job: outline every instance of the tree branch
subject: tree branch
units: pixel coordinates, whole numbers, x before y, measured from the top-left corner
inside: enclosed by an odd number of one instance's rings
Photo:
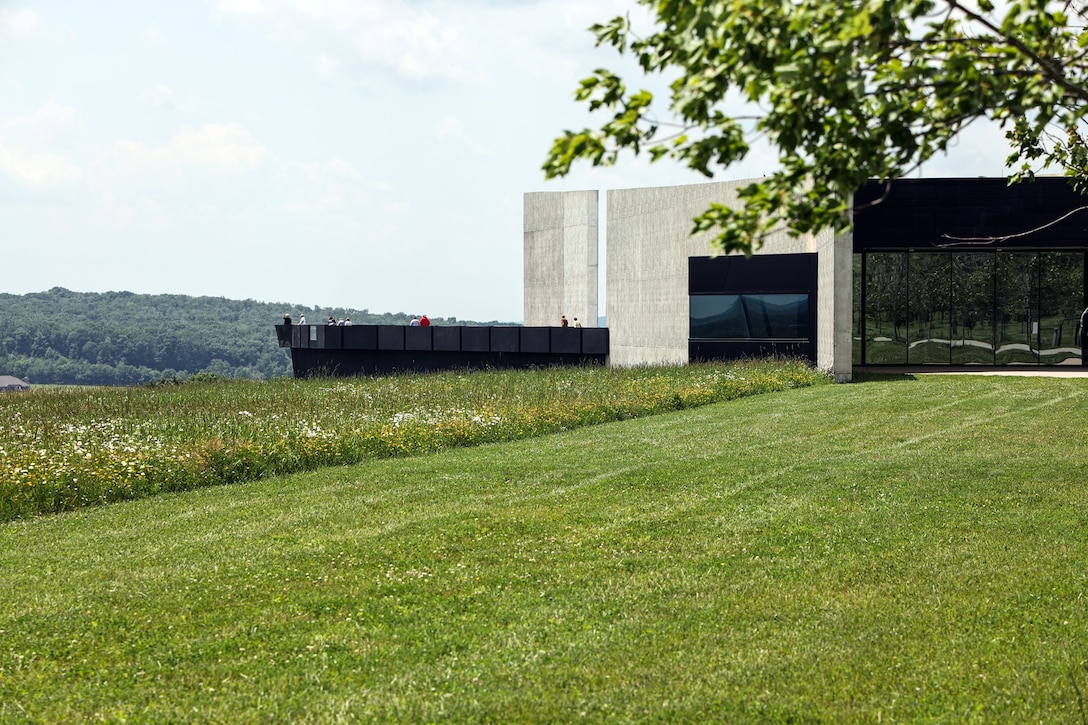
[[[1035,63],[1045,76],[1068,92],[1088,103],[1088,88],[1076,84],[1067,79],[1059,66],[1053,60],[1044,58],[1030,48],[1018,38],[1007,35],[987,18],[960,4],[958,0],[945,0],[951,7],[955,7],[966,16],[988,28],[997,36],[1002,38],[1009,44]]]

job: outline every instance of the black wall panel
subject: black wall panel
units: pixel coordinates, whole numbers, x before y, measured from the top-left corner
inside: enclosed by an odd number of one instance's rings
[[[544,328],[550,331],[550,352],[572,354],[577,354],[581,352],[581,331],[586,328],[567,328],[558,327],[554,328]]]
[[[378,350],[401,350],[405,349],[405,330],[409,329],[403,326],[387,325],[377,325],[378,341]]]
[[[433,350],[438,351],[461,351],[461,332],[463,328],[459,326],[431,326],[433,338]]]
[[[492,327],[491,330],[491,341],[490,350],[494,352],[520,352],[520,347],[519,341],[520,337],[520,330],[516,327]]]
[[[982,243],[996,249],[1084,248],[1088,240],[1088,210],[1069,212],[1088,205],[1088,197],[1077,194],[1063,177],[1041,177],[1034,180],[1011,185],[1003,178],[900,179],[886,184],[870,182],[854,195],[854,251],[978,248]]]
[[[491,332],[492,328],[486,327],[463,327],[461,334],[461,350],[467,352],[489,352],[491,349]]]
[[[378,327],[370,325],[364,326],[353,326],[355,325],[335,328],[340,330],[343,338],[343,348],[357,350],[374,350],[378,349]]]
[[[609,330],[606,328],[582,328],[581,353],[585,355],[607,355],[609,352]]]
[[[295,376],[324,375],[363,375],[386,374],[404,371],[425,371],[479,368],[519,368],[560,365],[605,365],[608,353],[608,330],[603,328],[491,327],[430,326],[426,327],[356,325],[339,328],[316,327],[316,340],[310,342],[308,332],[301,332],[294,326],[276,325],[277,337],[284,347],[291,341],[292,364]]]
[[[527,353],[546,353],[550,352],[550,339],[549,330],[552,328],[540,327],[523,327],[514,329],[520,329],[520,340],[519,351]]]
[[[326,349],[337,349],[343,347],[343,335],[344,327],[333,325],[318,325],[317,328],[317,346]]]
[[[404,327],[405,342],[404,346],[406,350],[417,351],[430,351],[433,347],[432,326],[420,327]]]

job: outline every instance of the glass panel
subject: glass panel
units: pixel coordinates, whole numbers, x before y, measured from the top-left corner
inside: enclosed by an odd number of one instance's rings
[[[809,339],[809,300],[806,293],[792,294],[741,295],[692,295],[689,299],[690,322],[689,333],[690,338],[794,338]]]
[[[996,311],[997,341],[996,364],[1037,364],[1038,360],[1036,350],[1039,330],[1037,313],[1038,305],[1038,254],[1033,252],[998,252],[996,260],[997,277],[996,284]]]
[[[938,363],[949,364],[951,359],[950,350],[951,338],[950,289],[951,253],[916,253],[911,255],[909,265],[908,338],[908,362],[914,364]]]
[[[689,297],[690,313],[690,329],[689,336],[693,338],[745,338],[749,336],[743,308],[739,295],[693,295]]]
[[[863,317],[861,313],[862,295],[861,296],[862,264],[863,255],[856,253],[853,256],[852,295],[852,364],[862,364],[861,354],[862,348],[861,342],[864,334]]]
[[[796,338],[805,339],[809,338],[808,319],[808,294],[765,294],[761,295],[741,295],[752,338]]]
[[[1040,255],[1040,318],[1039,354],[1040,364],[1081,364],[1081,349],[1076,334],[1080,314],[1083,309],[1084,259],[1082,252],[1045,252]]]
[[[995,252],[965,252],[953,254],[951,295],[952,307],[952,338],[951,363],[994,365],[994,274]]]
[[[884,364],[901,364],[907,362],[906,338],[907,264],[907,253],[869,253],[866,258],[866,309],[864,313],[864,328],[866,355],[865,363]]]
[[[864,255],[864,280],[860,262],[855,254],[854,362],[858,362],[860,341],[865,339],[865,363],[960,364],[1081,364],[1081,350],[1077,336],[1079,316],[1088,300],[1084,294],[1084,252],[987,252],[919,253],[907,253],[873,253]],[[861,309],[861,284],[865,285],[865,308]]]

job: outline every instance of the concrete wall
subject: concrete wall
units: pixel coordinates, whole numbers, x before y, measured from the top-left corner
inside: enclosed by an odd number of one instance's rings
[[[608,293],[606,317],[611,339],[610,364],[621,366],[645,364],[685,364],[688,360],[688,257],[712,255],[709,232],[691,236],[692,220],[712,203],[738,204],[737,193],[749,180],[732,181],[670,187],[615,190],[608,192],[606,280]],[[852,248],[849,234],[838,238],[829,232],[794,238],[783,232],[770,236],[756,254],[818,252],[817,345],[818,367],[835,373],[837,380],[850,380],[850,336],[852,293]]]
[[[819,266],[818,277],[819,300],[818,315],[818,367],[833,374],[837,382],[848,382],[852,379],[853,317],[853,235],[849,232],[837,235],[825,230],[818,237]]]
[[[599,196],[597,191],[577,191],[573,192],[534,192],[525,195],[523,223],[524,275],[524,325],[529,326],[556,326],[564,314],[572,324],[576,316],[585,327],[596,327],[598,315],[598,216]]]
[[[737,192],[749,179],[691,185],[608,191],[606,280],[608,293],[606,317],[610,335],[610,365],[687,364],[689,319],[688,284],[688,257],[712,255],[709,233],[692,236],[693,219],[712,203],[738,204]],[[524,195],[525,325],[555,325],[562,313],[595,325],[597,316],[597,192],[543,192]],[[826,232],[794,238],[784,232],[772,235],[756,253],[818,253],[817,334],[818,367],[833,373],[839,382],[851,379],[852,271],[852,236]]]

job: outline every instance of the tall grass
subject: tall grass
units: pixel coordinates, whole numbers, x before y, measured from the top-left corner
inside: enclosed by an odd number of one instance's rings
[[[1085,723],[1088,688],[1088,459],[1088,380],[922,375],[915,380],[882,377],[851,385],[822,385],[537,438],[311,472],[0,525],[0,723],[668,722],[681,723]]]
[[[592,424],[690,407],[764,392],[825,382],[827,378],[798,361],[776,361],[641,369],[557,368],[533,371],[487,371],[372,378],[219,382],[156,387],[37,390],[24,394],[0,396],[0,521],[173,491],[248,480],[321,467],[529,437]]]

